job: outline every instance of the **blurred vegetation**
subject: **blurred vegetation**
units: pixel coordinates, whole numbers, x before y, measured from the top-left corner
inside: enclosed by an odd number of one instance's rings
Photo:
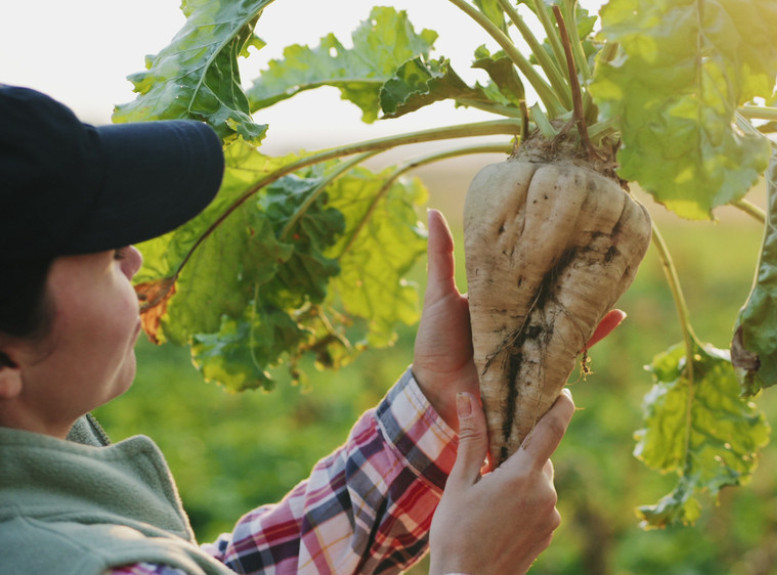
[[[681,338],[671,297],[655,254],[651,248],[633,286],[618,305],[630,316],[617,332],[590,351],[594,374],[571,385],[579,411],[554,459],[562,523],[549,550],[542,555],[530,572],[534,575],[584,574],[589,575],[764,575],[777,572],[777,443],[764,451],[753,481],[747,486],[724,490],[717,505],[709,504],[696,526],[645,532],[637,524],[634,507],[655,502],[670,490],[671,480],[650,471],[632,456],[633,434],[641,425],[641,400],[653,384],[642,366]],[[309,385],[297,388],[282,382],[271,394],[259,391],[233,395],[201,380],[184,349],[167,346],[157,348],[141,340],[137,349],[139,368],[135,386],[124,396],[96,413],[115,441],[140,432],[155,438],[165,453],[200,541],[212,540],[252,507],[279,499],[307,474],[312,464],[342,442],[359,414],[376,403],[411,361],[415,327],[404,327],[395,348],[363,354],[354,364],[337,373],[311,371]],[[702,340],[727,349],[735,316],[749,293],[762,233],[760,225],[732,211],[720,212],[718,223],[687,223],[670,216],[659,206],[649,205],[671,248],[690,307],[694,329]],[[458,237],[461,191],[472,174],[440,172],[447,179],[427,179],[431,194],[430,206],[443,209]],[[777,414],[777,391],[769,390],[755,400],[773,423]],[[457,237],[458,284],[465,288],[461,239]],[[421,285],[425,279],[423,264],[413,274]],[[411,571],[416,575],[426,573],[425,562]]]

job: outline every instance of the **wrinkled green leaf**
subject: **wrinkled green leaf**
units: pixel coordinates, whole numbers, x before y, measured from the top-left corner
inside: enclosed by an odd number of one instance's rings
[[[482,69],[486,71],[501,97],[508,103],[518,108],[521,101],[525,100],[525,89],[512,61],[502,50],[493,54],[483,45],[476,50],[475,57],[472,67]],[[491,99],[496,101],[497,97],[491,95]]]
[[[415,209],[425,198],[425,190],[416,182],[395,184],[383,191],[386,174],[375,174],[364,168],[354,169],[322,188],[338,165],[336,161],[321,163],[280,178],[256,191],[257,183],[298,157],[268,158],[243,141],[238,139],[226,148],[226,174],[219,195],[203,214],[171,233],[140,245],[146,262],[136,279],[140,283],[174,276],[189,252],[193,251],[177,280],[176,291],[161,319],[159,339],[192,346],[192,358],[207,380],[215,380],[234,391],[260,386],[270,389],[274,383],[269,370],[284,363],[297,379],[299,358],[311,353],[319,367],[342,367],[366,347],[388,346],[394,340],[397,322],[417,322],[419,310],[416,288],[401,279],[424,251],[424,232],[418,227]]]
[[[313,285],[319,290],[318,298],[323,299],[327,277],[295,276],[295,270],[307,267],[319,271],[317,258],[335,274],[338,267],[320,253],[342,232],[342,218],[335,213],[333,222],[315,223],[332,229],[317,229],[309,223],[316,219],[321,207],[311,204],[286,243],[278,233],[288,221],[288,217],[320,180],[285,179],[242,200],[261,179],[296,157],[268,158],[238,139],[226,149],[226,173],[219,195],[203,214],[171,233],[140,245],[146,264],[136,280],[142,282],[173,275],[189,252],[196,247],[177,279],[177,292],[162,319],[162,338],[180,344],[192,344],[193,359],[207,379],[214,379],[235,391],[258,385],[270,388],[271,382],[265,370],[278,364],[286,354],[294,354],[309,332],[296,321],[297,307],[307,305]],[[329,239],[323,240],[317,235],[325,234]]]
[[[735,328],[735,334],[732,344],[732,360],[740,377],[743,393],[748,396],[756,395],[761,389],[777,384],[777,156],[773,156],[767,175],[768,212],[763,241],[754,284],[745,305],[740,311]]]
[[[771,0],[612,0],[601,10],[603,38],[620,45],[618,53],[610,62],[599,61],[590,90],[606,117],[618,118],[623,142],[619,156],[621,177],[638,182],[659,201],[683,217],[694,219],[711,218],[711,209],[742,197],[766,168],[769,152],[768,141],[756,132],[742,129],[735,122],[735,108],[757,96],[771,96],[777,73],[777,4]]]
[[[395,76],[385,82],[380,92],[380,104],[386,118],[398,117],[440,100],[451,99],[459,105],[468,106],[473,105],[491,106],[496,98],[498,104],[509,104],[508,100],[497,91],[487,91],[478,85],[470,88],[451,67],[450,61],[444,58],[437,60],[424,61],[420,57],[407,62],[397,69]]]
[[[205,302],[238,321],[225,320],[216,334],[212,330],[194,335],[193,358],[207,379],[220,373],[220,382],[234,390],[241,390],[258,383],[269,389],[270,379],[262,377],[266,369],[277,365],[289,357],[291,364],[303,353],[314,332],[302,319],[310,306],[323,300],[326,295],[330,279],[339,273],[339,265],[322,253],[344,232],[344,222],[340,212],[326,206],[326,195],[317,194],[322,182],[318,173],[282,177],[260,191],[256,201],[247,203],[245,210],[258,215],[269,223],[262,231],[252,228],[231,239],[231,245],[225,247],[217,243],[217,234],[227,225],[225,220],[213,234],[212,257],[218,258],[231,252],[241,252],[241,243],[252,245],[262,237],[268,249],[261,253],[254,253],[253,268],[248,274],[241,268],[231,270],[237,284],[230,287],[230,294],[239,291],[244,295],[241,314],[231,313],[229,295],[216,290],[217,295],[226,295],[221,304],[206,290],[195,291],[191,285],[186,292],[190,299],[195,296],[197,307]],[[177,327],[186,324],[179,319],[175,321]],[[171,305],[172,320],[176,309]],[[248,337],[238,340],[238,333]]]
[[[325,256],[323,252],[332,245],[345,230],[345,223],[342,214],[337,210],[327,206],[327,195],[318,195],[313,202],[310,197],[317,193],[323,183],[316,173],[305,177],[294,175],[287,176],[267,187],[259,200],[259,207],[274,223],[277,237],[295,246],[292,257],[281,266],[269,289],[270,293],[265,296],[281,307],[299,308],[308,301],[319,303],[325,298],[329,279],[339,274],[339,267],[336,261]]]
[[[705,492],[715,497],[723,487],[747,483],[757,465],[757,452],[769,442],[770,429],[765,417],[755,406],[739,397],[739,386],[727,353],[709,346],[702,347],[694,344],[692,378],[688,369],[685,346],[678,345],[657,356],[648,368],[654,379],[654,386],[644,399],[645,427],[636,433],[637,444],[633,453],[648,466],[663,473],[677,473],[678,482],[674,490],[655,505],[641,506],[638,511],[644,526],[650,528],[692,523],[699,517],[701,507],[698,497]]]
[[[162,321],[162,336],[178,344],[187,344],[194,333],[211,333],[219,330],[223,314],[239,318],[254,295],[255,287],[269,281],[277,272],[277,266],[291,258],[293,247],[277,241],[272,223],[249,201],[241,204],[215,228],[194,252],[177,279],[177,295],[172,298],[165,317]],[[285,163],[284,159],[269,159],[238,140],[225,150],[226,168],[222,186],[217,197],[203,213],[178,229],[164,236],[142,243],[139,247],[144,255],[144,267],[135,278],[138,283],[174,275],[190,250],[212,224],[222,216],[255,181]]]
[[[306,46],[294,45],[285,48],[282,60],[272,60],[267,69],[261,72],[247,92],[252,111],[267,107],[281,100],[289,98],[302,91],[326,85],[337,87],[343,98],[359,106],[363,113],[362,119],[366,122],[372,122],[377,119],[379,111],[379,92],[384,81],[392,77],[396,69],[409,60],[429,53],[437,36],[436,32],[424,29],[420,34],[415,32],[404,11],[398,12],[392,7],[374,7],[368,20],[362,22],[352,35],[353,48],[347,49],[332,33],[322,39],[319,46],[313,49]]]
[[[253,122],[249,112],[248,101],[242,89],[237,60],[250,45],[259,45],[252,31],[261,12],[273,0],[242,0],[238,2],[211,2],[207,0],[184,0],[182,9],[187,18],[186,23],[168,46],[155,56],[147,58],[146,71],[128,76],[139,96],[132,102],[117,107],[112,118],[115,123],[164,119],[194,119],[206,121],[225,139],[237,134],[249,141],[259,142],[268,127]]]
[[[206,381],[219,382],[232,391],[240,391],[262,387],[269,390],[274,386],[270,374],[259,367],[259,363],[254,360],[250,343],[253,335],[250,321],[236,319],[225,316],[217,333],[199,334],[194,335],[191,348],[194,364],[200,371]]]

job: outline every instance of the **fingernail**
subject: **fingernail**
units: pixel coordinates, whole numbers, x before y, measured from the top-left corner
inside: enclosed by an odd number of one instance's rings
[[[459,418],[461,419],[470,417],[472,413],[472,403],[470,393],[461,392],[457,394],[456,399],[457,413]]]
[[[572,399],[572,395],[571,391],[567,388],[563,388],[562,391],[569,399]]]

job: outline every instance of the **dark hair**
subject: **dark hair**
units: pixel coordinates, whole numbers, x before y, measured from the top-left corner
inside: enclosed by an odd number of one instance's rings
[[[44,258],[8,263],[4,264],[3,274],[4,278],[0,280],[0,334],[18,338],[36,338],[46,333],[51,319],[51,312],[46,300],[46,280],[53,258]],[[0,365],[14,366],[6,354],[0,351]]]

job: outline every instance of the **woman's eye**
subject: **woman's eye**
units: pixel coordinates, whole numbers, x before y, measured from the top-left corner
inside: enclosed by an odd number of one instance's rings
[[[126,255],[127,247],[125,247],[115,250],[114,255],[114,260],[121,260],[125,259]]]

